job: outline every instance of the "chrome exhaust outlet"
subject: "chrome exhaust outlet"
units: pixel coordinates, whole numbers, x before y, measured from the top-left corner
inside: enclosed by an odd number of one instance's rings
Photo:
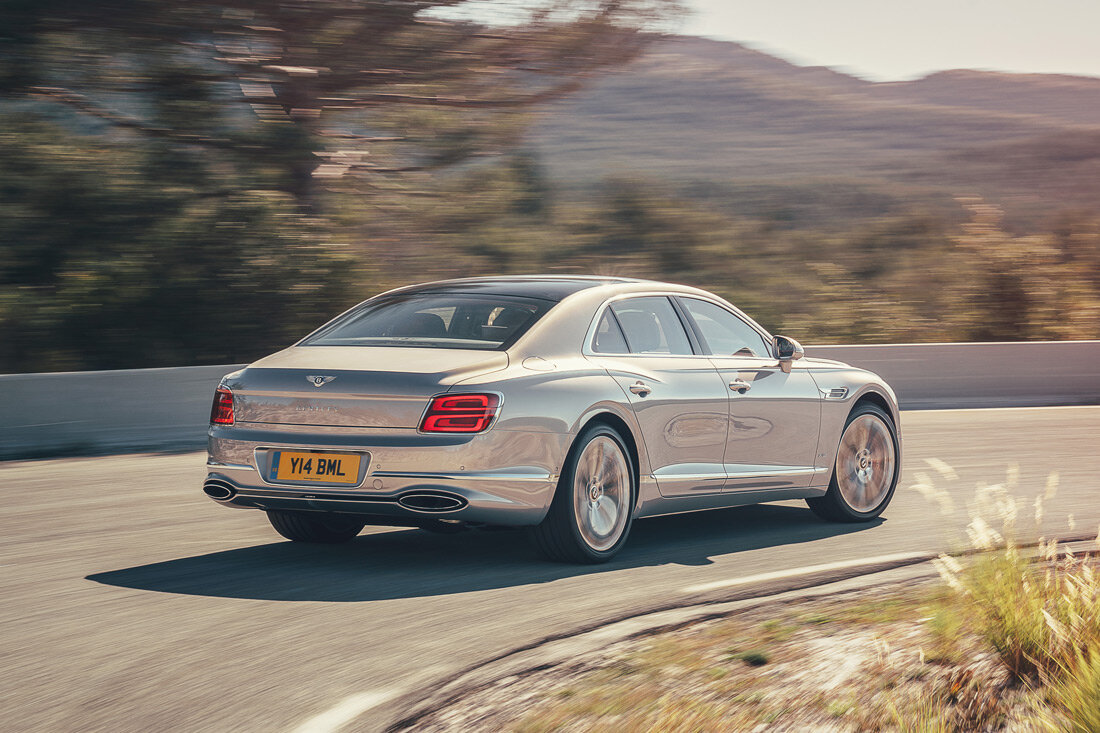
[[[218,501],[226,501],[232,499],[236,493],[235,489],[229,484],[223,481],[215,480],[209,480],[204,483],[203,490],[209,497]]]
[[[410,492],[398,497],[398,504],[403,507],[414,511],[434,513],[455,511],[466,506],[468,502],[465,498],[460,496],[441,492]]]

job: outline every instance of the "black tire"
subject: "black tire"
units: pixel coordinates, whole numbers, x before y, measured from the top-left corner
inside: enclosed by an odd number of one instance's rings
[[[805,499],[813,513],[826,520],[836,522],[868,522],[879,516],[888,505],[896,489],[900,473],[900,445],[898,440],[896,427],[890,415],[879,406],[865,401],[856,406],[847,418],[834,461],[834,467],[827,493],[822,497]],[[888,434],[893,456],[892,474],[888,478],[889,482],[884,493],[874,506],[867,508],[854,507],[847,499],[838,479],[838,471],[841,460],[841,451],[845,449],[845,437],[850,426],[859,419],[866,416],[868,425],[882,424]]]
[[[365,525],[347,516],[327,513],[267,510],[267,516],[271,524],[278,533],[291,541],[300,542],[328,544],[337,544],[350,541],[362,530]]]
[[[533,543],[540,553],[552,560],[573,563],[593,564],[606,562],[616,555],[627,540],[632,524],[637,492],[637,481],[630,452],[618,432],[606,424],[595,424],[583,430],[570,449],[553,500],[546,516],[542,522],[529,530]],[[625,478],[625,487],[621,486],[616,490],[617,499],[611,503],[625,513],[620,527],[618,510],[611,531],[606,536],[610,544],[602,547],[596,546],[582,532],[574,498],[575,483],[580,461],[589,446],[595,444],[605,450],[609,447],[608,438],[617,448],[623,461],[613,457],[613,474]],[[601,487],[600,494],[593,501],[592,508],[605,496]]]

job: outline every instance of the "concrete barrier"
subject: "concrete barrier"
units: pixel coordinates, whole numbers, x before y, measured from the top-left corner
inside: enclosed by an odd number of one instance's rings
[[[902,409],[929,409],[1100,404],[1100,341],[1068,341],[1062,342],[971,343],[845,346],[806,346],[807,356],[834,359],[873,371],[882,376],[895,390]]]
[[[81,372],[0,375],[0,458],[29,457],[152,450],[194,449],[203,445],[214,391],[221,377],[241,365],[210,366]]]
[[[220,377],[242,365],[211,366],[67,373],[0,375],[0,459],[7,458],[151,450],[193,449],[203,446],[213,391]],[[841,360],[880,373],[894,387],[903,409],[917,409],[1100,404],[1100,341],[842,346],[807,346],[807,356]]]

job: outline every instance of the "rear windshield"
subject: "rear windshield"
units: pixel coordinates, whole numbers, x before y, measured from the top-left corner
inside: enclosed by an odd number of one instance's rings
[[[526,297],[445,293],[423,293],[388,297],[367,302],[331,322],[303,341],[301,345],[316,346],[408,346],[438,348],[498,350],[509,347],[556,303],[552,301]]]

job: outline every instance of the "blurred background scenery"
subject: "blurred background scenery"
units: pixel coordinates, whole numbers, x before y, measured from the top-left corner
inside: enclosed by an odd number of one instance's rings
[[[669,0],[421,0],[200,0],[175,4],[159,0],[8,0],[0,5],[0,373],[238,363],[287,345],[344,308],[386,289],[416,281],[489,274],[550,272],[637,276],[700,285],[732,300],[769,327],[810,343],[872,343],[1100,338],[1100,77],[954,70],[903,81],[875,81],[819,66],[801,66],[736,42],[696,37],[707,2],[685,5]]]

